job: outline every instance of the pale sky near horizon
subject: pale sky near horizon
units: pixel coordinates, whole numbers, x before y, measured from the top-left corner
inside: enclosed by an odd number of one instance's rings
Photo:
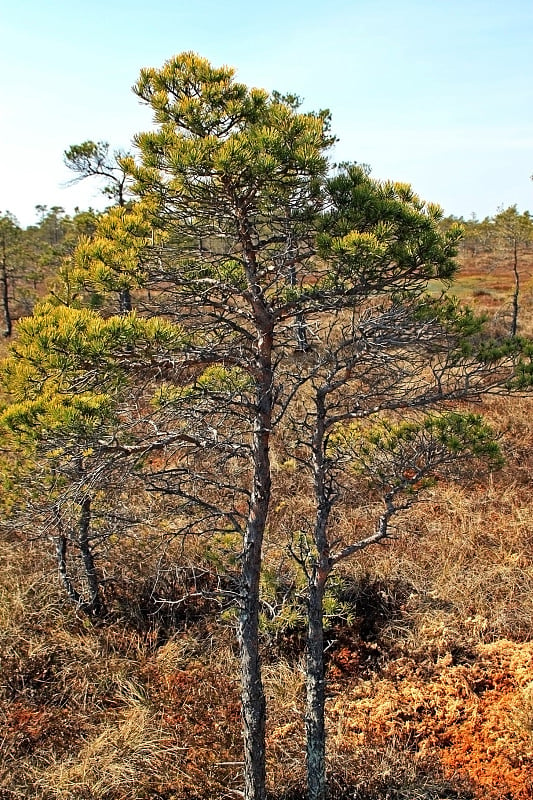
[[[193,50],[217,64],[236,66],[238,79],[263,88],[296,93],[305,99],[304,109],[330,108],[334,132],[339,138],[333,158],[368,163],[375,177],[409,182],[423,198],[442,204],[446,213],[464,217],[493,215],[501,207],[517,204],[519,210],[533,210],[533,0],[328,0],[275,0],[257,5],[247,0],[91,0],[0,0],[0,214],[9,209],[24,227],[36,221],[35,205],[60,205],[70,214],[74,207],[105,206],[95,182],[66,186],[71,175],[63,164],[63,150],[86,139],[109,141],[113,147],[129,148],[133,134],[151,127],[151,112],[130,92],[142,66],[158,67],[178,51]]]

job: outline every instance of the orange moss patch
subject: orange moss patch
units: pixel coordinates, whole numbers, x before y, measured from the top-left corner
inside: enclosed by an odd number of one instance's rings
[[[477,665],[483,676],[481,685],[482,693],[472,715],[452,732],[449,748],[443,751],[442,760],[447,767],[466,775],[478,790],[478,795],[493,800],[499,800],[503,797],[511,797],[515,800],[527,800],[533,797],[533,742],[531,720],[524,705],[528,703],[533,677],[533,649],[531,644],[519,645],[509,642],[499,642],[481,647],[481,663]]]
[[[64,709],[56,708],[38,707],[22,702],[15,702],[10,704],[6,704],[2,714],[2,736],[0,742],[0,755],[9,760],[39,750],[52,746],[59,750],[58,743],[63,742],[63,749],[68,748],[68,742],[78,738],[83,730],[83,725],[79,721],[73,722],[68,712]]]
[[[449,777],[467,779],[472,785],[476,797],[488,800],[530,800],[533,796],[533,709],[531,693],[533,678],[533,643],[514,643],[506,640],[478,646],[475,664],[454,664],[449,654],[432,665],[418,663],[408,657],[391,662],[381,676],[342,689],[331,703],[329,710],[332,743],[336,750],[354,754],[371,739],[379,745],[394,739],[410,748],[415,759],[423,759],[432,751],[438,753]]]

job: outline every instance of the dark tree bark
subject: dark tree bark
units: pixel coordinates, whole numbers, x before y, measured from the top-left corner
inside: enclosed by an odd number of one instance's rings
[[[332,567],[330,556],[327,529],[331,505],[331,496],[330,489],[326,482],[326,457],[324,452],[325,430],[325,393],[318,391],[315,399],[316,407],[316,419],[313,440],[313,464],[315,497],[317,505],[314,533],[314,542],[316,549],[316,559],[308,576],[308,619],[306,665],[306,732],[308,791],[309,800],[326,800],[326,779],[325,758],[326,750],[325,705],[324,628],[323,604],[326,582]]]
[[[78,542],[88,586],[89,596],[89,600],[87,604],[87,609],[89,613],[99,616],[105,612],[105,608],[101,597],[100,584],[94,560],[94,556],[92,550],[90,537],[91,515],[91,508],[92,500],[90,496],[86,495],[81,502],[78,535]]]
[[[270,414],[266,408],[264,413],[258,416],[254,438],[254,483],[250,503],[250,512],[243,544],[241,583],[241,602],[239,620],[239,638],[241,657],[242,711],[245,758],[244,763],[244,797],[256,800],[263,800],[265,796],[265,730],[266,704],[261,675],[261,665],[259,653],[259,584],[262,556],[262,543],[270,497],[269,430],[267,423]],[[262,403],[267,406],[268,397]]]
[[[241,657],[242,708],[244,749],[244,800],[265,800],[266,769],[265,746],[266,702],[262,681],[259,648],[259,588],[262,560],[262,548],[271,494],[271,474],[269,448],[272,422],[273,384],[272,350],[273,346],[273,319],[257,280],[257,258],[249,220],[243,206],[238,206],[238,237],[241,245],[257,338],[255,365],[256,405],[252,445],[253,482],[243,546],[241,574],[241,602],[239,622],[239,638]]]
[[[119,296],[119,312],[122,314],[128,313],[132,311],[132,306],[131,293],[129,289],[125,288],[120,291]]]
[[[56,538],[55,542],[57,562],[59,575],[69,599],[78,605],[81,605],[82,599],[79,593],[75,588],[68,572],[67,562],[68,542],[68,538],[64,533],[60,533]]]
[[[306,668],[306,727],[308,794],[309,800],[326,800],[326,775],[325,762],[326,740],[324,707],[325,708],[324,635],[323,626],[323,603],[325,583],[318,571],[309,587]]]
[[[9,338],[12,334],[12,320],[9,299],[9,282],[7,270],[7,254],[5,236],[2,236],[2,245],[0,265],[0,277],[2,301],[2,306],[5,322],[4,337]]]

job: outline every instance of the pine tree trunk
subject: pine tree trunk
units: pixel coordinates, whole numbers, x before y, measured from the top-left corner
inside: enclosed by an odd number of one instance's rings
[[[12,334],[12,321],[9,300],[9,284],[7,272],[7,259],[5,238],[2,239],[2,257],[0,261],[0,282],[2,287],[1,291],[2,299],[2,305],[5,322],[4,337],[9,338]]]
[[[326,745],[325,722],[325,685],[324,662],[323,609],[324,584],[316,579],[309,585],[307,650],[306,657],[306,728],[308,795],[309,800],[325,800],[326,789],[325,749]]]
[[[269,430],[258,418],[254,435],[254,484],[250,505],[249,517],[243,548],[241,582],[241,603],[239,621],[239,636],[241,663],[242,709],[244,745],[244,800],[265,800],[265,728],[266,704],[261,676],[261,666],[259,652],[259,586],[262,544],[270,497]]]
[[[59,575],[65,589],[70,600],[80,606],[82,598],[75,588],[68,573],[67,560],[68,540],[66,535],[60,533],[55,540],[57,562]]]
[[[260,561],[259,539],[261,535],[260,526],[251,525],[248,532],[242,572],[243,594],[241,601],[239,632],[241,663],[241,692],[244,746],[244,800],[264,800],[266,775],[265,764],[265,728],[266,704],[261,677],[261,667],[258,642],[258,608]]]
[[[119,313],[124,314],[128,313],[132,311],[132,307],[131,292],[127,287],[119,291]]]
[[[103,614],[105,610],[100,593],[100,586],[90,541],[91,507],[92,501],[90,496],[86,495],[81,502],[80,511],[80,517],[78,525],[78,544],[80,551],[88,586],[89,594],[89,601],[86,605],[89,613],[99,616]]]
[[[326,479],[327,465],[325,453],[326,418],[325,399],[325,391],[318,391],[315,397],[316,415],[312,447],[313,454],[312,458],[316,507],[316,515],[314,531],[314,543],[316,550],[316,557],[308,583],[308,620],[306,666],[306,737],[308,794],[309,800],[326,800],[326,780],[325,681],[324,658],[323,604],[326,583],[332,568],[327,530],[332,501],[331,488]]]
[[[271,487],[271,476],[269,446],[272,420],[273,388],[272,353],[272,321],[261,302],[255,308],[258,337],[256,361],[256,409],[253,432],[252,450],[253,462],[253,482],[246,530],[243,543],[239,627],[239,638],[241,662],[242,711],[244,748],[244,800],[264,800],[266,795],[266,757],[265,740],[266,704],[261,675],[261,665],[259,651],[259,600],[262,547],[270,501]]]

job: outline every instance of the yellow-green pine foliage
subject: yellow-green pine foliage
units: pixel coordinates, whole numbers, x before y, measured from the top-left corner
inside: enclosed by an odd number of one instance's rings
[[[425,416],[416,415],[411,419],[395,420],[384,417],[374,422],[367,421],[338,425],[328,440],[328,458],[349,462],[352,472],[365,476],[374,485],[387,490],[396,487],[409,492],[417,492],[431,485],[444,474],[451,478],[464,476],[464,464],[473,460],[483,463],[491,469],[502,467],[503,459],[495,433],[480,415],[453,411],[438,414],[433,412]]]
[[[137,289],[143,286],[146,278],[143,266],[146,256],[146,251],[153,246],[156,236],[160,239],[162,234],[156,234],[150,219],[148,203],[133,202],[125,206],[112,207],[100,217],[93,236],[81,238],[74,254],[72,267],[68,266],[70,280],[76,285],[84,287],[88,291],[99,294]]]
[[[161,318],[144,319],[133,313],[104,319],[94,310],[67,307],[53,300],[40,303],[33,315],[19,322],[17,341],[4,365],[4,382],[9,398],[0,415],[0,425],[38,439],[44,438],[52,432],[87,434],[98,429],[113,418],[117,404],[127,396],[137,377],[136,370],[141,363],[146,371],[162,352],[166,354],[182,350],[186,339],[181,328]]]

